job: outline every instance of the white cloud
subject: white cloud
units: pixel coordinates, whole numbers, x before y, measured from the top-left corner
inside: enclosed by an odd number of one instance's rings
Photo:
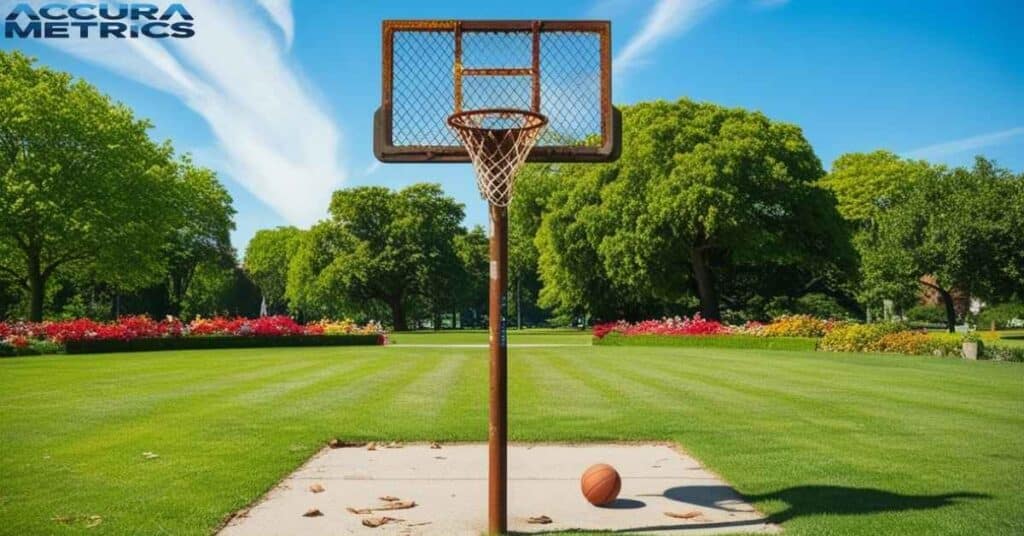
[[[293,34],[290,0],[259,0],[271,22],[279,28],[284,37],[276,36],[267,16],[245,0],[192,0],[186,6],[195,17],[196,36],[190,39],[72,39],[43,41],[65,52],[162,91],[173,94],[207,122],[216,139],[229,175],[294,225],[311,224],[323,214],[330,195],[345,178],[340,155],[341,133],[311,89],[305,86],[285,50]],[[14,4],[8,0],[0,0],[0,6]]]
[[[716,6],[720,4],[722,0],[658,0],[654,7],[650,12],[642,29],[626,45],[614,59],[614,69],[618,72],[623,72],[643,63],[647,55],[663,42],[684,33],[691,28]]]
[[[937,159],[998,144],[1018,136],[1024,135],[1024,127],[1017,127],[1009,129],[965,138],[926,146],[903,153],[903,157],[918,159]]]
[[[282,32],[289,47],[294,39],[294,20],[291,8],[291,0],[256,0],[265,9]]]

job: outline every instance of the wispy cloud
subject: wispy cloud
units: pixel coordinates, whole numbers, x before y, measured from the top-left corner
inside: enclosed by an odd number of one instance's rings
[[[196,37],[189,39],[86,39],[46,40],[64,52],[175,96],[204,119],[209,126],[224,157],[225,172],[287,220],[296,225],[310,224],[322,215],[331,193],[345,179],[340,156],[341,134],[329,114],[300,76],[287,53],[294,31],[290,0],[258,0],[258,7],[248,0],[192,0],[185,5],[195,17]],[[0,0],[0,7],[14,4],[9,0]]]
[[[678,36],[689,30],[715,7],[720,4],[722,0],[658,0],[648,15],[643,27],[625,46],[614,59],[614,69],[618,72],[623,72],[644,63],[647,55],[665,41]]]
[[[291,8],[291,0],[257,0],[258,3],[265,9],[282,32],[289,47],[294,39],[294,19]]]
[[[1005,142],[1013,138],[1024,135],[1024,127],[1017,127],[1009,129],[926,146],[903,153],[903,157],[919,159],[937,159],[965,152],[995,145]]]

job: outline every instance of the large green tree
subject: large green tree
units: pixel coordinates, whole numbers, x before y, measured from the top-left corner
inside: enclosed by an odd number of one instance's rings
[[[358,187],[336,191],[330,205],[330,219],[319,223],[303,236],[290,266],[287,293],[291,305],[309,314],[337,314],[383,305],[390,313],[395,331],[407,330],[409,309],[416,304],[434,313],[444,308],[434,305],[440,293],[455,293],[464,273],[455,249],[454,237],[465,231],[459,226],[464,216],[463,206],[447,195],[435,184],[416,184],[398,191],[380,187]]]
[[[618,162],[597,166],[565,166],[553,169],[561,180],[536,238],[540,256],[540,273],[545,284],[542,299],[565,310],[579,304],[597,317],[649,315],[653,304],[686,304],[695,296],[704,317],[719,318],[725,272],[748,265],[768,273],[778,266],[801,265],[811,272],[843,271],[852,261],[845,224],[837,213],[833,196],[815,183],[824,174],[819,161],[797,126],[772,121],[759,113],[684,100],[673,102],[657,101],[624,108],[623,156]]]
[[[136,118],[126,106],[115,103],[86,82],[35,64],[23,54],[0,51],[0,250],[0,272],[25,291],[29,299],[29,319],[41,320],[47,283],[60,270],[88,270],[100,280],[122,289],[139,288],[158,280],[165,271],[164,243],[171,230],[183,223],[176,208],[175,167],[170,146],[156,144],[148,137],[149,122]]]
[[[235,227],[233,219],[235,212],[230,194],[217,179],[216,173],[211,170],[196,166],[189,156],[184,156],[177,163],[177,186],[179,193],[178,209],[181,224],[172,230],[165,247],[168,263],[167,285],[170,297],[171,314],[180,315],[185,298],[197,269],[203,262],[212,265],[234,265],[235,253],[230,241],[230,233]]]
[[[286,291],[289,265],[299,246],[302,231],[294,227],[285,226],[257,231],[246,248],[244,266],[250,277],[260,290],[270,310],[281,311],[287,307]]]
[[[953,296],[954,290],[992,301],[998,301],[1024,287],[1024,187],[1024,178],[997,167],[989,161],[979,157],[973,169],[960,168],[927,175],[878,218],[876,227],[864,236],[861,244],[864,276],[864,292],[868,299],[888,298],[907,303],[919,294],[920,285],[930,289],[939,295],[945,310],[948,330],[953,331],[956,321]]]

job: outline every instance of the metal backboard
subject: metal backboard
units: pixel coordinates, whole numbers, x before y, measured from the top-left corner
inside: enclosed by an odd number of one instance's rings
[[[542,113],[549,123],[527,160],[533,162],[603,162],[615,160],[620,152],[621,124],[619,113],[612,105],[611,28],[609,21],[576,21],[388,20],[383,22],[382,103],[375,115],[374,150],[379,161],[391,163],[412,162],[470,162],[466,151],[446,121],[455,112],[493,108],[511,108]]]

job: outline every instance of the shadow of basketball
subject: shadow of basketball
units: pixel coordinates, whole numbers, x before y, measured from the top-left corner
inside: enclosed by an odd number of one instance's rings
[[[617,498],[617,499],[608,504],[600,506],[600,508],[611,509],[620,509],[624,510],[631,509],[638,509],[647,506],[645,502],[633,499]]]

